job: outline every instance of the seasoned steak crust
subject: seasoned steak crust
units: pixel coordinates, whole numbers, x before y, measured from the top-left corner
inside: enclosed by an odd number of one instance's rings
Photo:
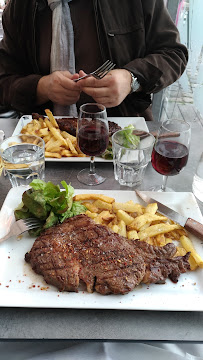
[[[104,226],[95,224],[92,220],[85,215],[78,215],[65,221],[64,223],[51,228],[43,232],[36,240],[30,252],[25,257],[26,261],[30,262],[33,269],[36,273],[43,275],[46,282],[56,286],[61,290],[74,291],[78,291],[79,284],[81,279],[86,284],[88,292],[93,292],[94,289],[102,294],[108,294],[112,293],[116,294],[120,293],[124,294],[128,292],[141,282],[145,272],[145,263],[141,256],[135,253],[132,245],[127,242],[125,238],[119,236],[113,233]]]
[[[61,291],[73,291],[78,292],[80,282],[85,283],[88,292],[96,291],[104,295],[109,294],[125,294],[132,290],[142,282],[148,283],[153,282],[162,282],[169,276],[176,280],[179,276],[181,272],[185,272],[189,265],[187,259],[179,258],[173,259],[176,250],[174,244],[169,244],[161,248],[155,247],[146,243],[138,241],[128,241],[126,238],[114,233],[103,225],[95,224],[94,221],[85,215],[79,215],[66,220],[62,223],[46,230],[36,239],[30,252],[25,255],[25,260],[30,263],[35,272],[42,275],[47,283],[55,286]]]

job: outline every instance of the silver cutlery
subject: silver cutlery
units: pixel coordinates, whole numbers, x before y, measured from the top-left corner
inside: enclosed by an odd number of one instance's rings
[[[182,226],[183,228],[184,226],[186,230],[190,232],[196,236],[201,240],[203,240],[203,224],[202,224],[191,218],[186,217],[178,213],[172,209],[152,198],[144,192],[142,191],[135,190],[136,194],[147,204],[156,202],[158,206],[158,212],[166,216]]]
[[[76,82],[77,82],[82,79],[84,79],[88,77],[92,76],[99,80],[101,79],[108,74],[108,72],[112,70],[116,65],[109,60],[107,60],[104,64],[94,71],[79,78],[74,80]]]
[[[28,218],[26,219],[22,219],[18,220],[13,224],[12,225],[10,230],[8,234],[1,238],[0,239],[0,243],[8,239],[13,236],[17,236],[29,230],[39,227],[41,224],[40,220],[39,220],[35,218]]]

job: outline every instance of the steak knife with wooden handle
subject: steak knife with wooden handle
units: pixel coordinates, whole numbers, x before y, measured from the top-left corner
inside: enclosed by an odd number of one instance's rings
[[[179,224],[183,227],[188,231],[193,234],[201,240],[203,240],[203,224],[202,224],[195,220],[191,218],[188,218],[182,215],[170,208],[156,200],[148,196],[145,192],[141,191],[135,190],[136,194],[147,204],[156,202],[158,206],[158,212],[159,212]]]

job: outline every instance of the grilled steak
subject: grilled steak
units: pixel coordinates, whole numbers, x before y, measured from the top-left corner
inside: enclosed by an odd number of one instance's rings
[[[30,252],[25,255],[25,260],[30,263],[35,272],[42,275],[47,283],[56,286],[59,290],[73,291],[78,292],[80,282],[85,282],[88,292],[96,291],[102,294],[125,294],[132,290],[142,282],[148,283],[153,282],[162,282],[169,276],[172,280],[176,282],[180,274],[189,269],[188,256],[183,257],[173,258],[176,250],[174,244],[168,244],[161,248],[155,247],[139,241],[129,241],[125,238],[119,235],[114,233],[103,225],[99,225],[85,215],[79,215],[66,220],[62,223],[46,230],[36,239]]]
[[[74,136],[76,136],[77,124],[78,117],[70,117],[68,118],[64,118],[56,119],[57,122],[60,130],[65,131],[69,133]],[[108,121],[109,127],[109,137],[111,136],[117,131],[122,129],[119,125],[114,122],[110,121]],[[40,118],[44,119],[46,117],[37,113],[32,113],[32,118],[37,120]]]
[[[69,133],[74,136],[76,136],[77,124],[77,118],[73,118],[75,117],[71,118],[66,118],[56,119],[57,122],[59,126],[60,130],[65,131]],[[109,136],[111,136],[117,131],[121,129],[121,128],[118,124],[114,123],[116,122],[108,121],[109,127]]]

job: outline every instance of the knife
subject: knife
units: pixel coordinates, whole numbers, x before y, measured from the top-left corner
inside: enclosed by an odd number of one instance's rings
[[[158,206],[158,210],[161,214],[165,215],[172,220],[179,224],[183,227],[188,231],[193,234],[201,240],[203,240],[203,224],[202,224],[195,220],[191,218],[188,218],[182,215],[170,208],[156,200],[147,195],[145,192],[141,191],[135,190],[136,194],[147,204],[156,202]]]

